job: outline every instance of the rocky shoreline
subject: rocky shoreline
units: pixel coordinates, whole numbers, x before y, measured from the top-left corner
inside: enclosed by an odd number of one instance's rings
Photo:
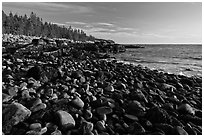
[[[121,63],[114,59],[108,61],[109,55],[81,50],[72,50],[67,54],[32,54],[28,56],[13,54],[4,54],[2,59],[2,124],[3,134],[10,135],[105,135],[202,135],[202,78],[188,77],[179,75],[169,74],[155,70],[151,70],[145,67]]]

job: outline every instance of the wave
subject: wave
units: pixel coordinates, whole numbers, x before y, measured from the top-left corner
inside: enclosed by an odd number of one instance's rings
[[[181,63],[174,62],[160,61],[155,61],[151,60],[151,61],[144,60],[134,59],[136,60],[130,59],[132,60],[125,59],[125,61],[130,61],[140,63],[150,63],[163,64],[170,64],[177,65]]]
[[[201,60],[202,60],[202,57],[173,57],[173,58],[186,59]]]

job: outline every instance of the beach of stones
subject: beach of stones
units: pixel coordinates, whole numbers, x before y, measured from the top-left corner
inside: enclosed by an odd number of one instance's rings
[[[69,53],[59,55],[45,54],[32,54],[28,56],[13,54],[2,54],[2,134],[9,135],[202,135],[202,82],[201,78],[170,74],[149,69],[139,65],[126,64],[119,62],[113,58],[111,60],[107,54],[103,54],[81,50],[75,50],[73,46]]]

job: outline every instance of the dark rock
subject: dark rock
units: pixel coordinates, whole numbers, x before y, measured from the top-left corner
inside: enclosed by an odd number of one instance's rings
[[[190,114],[194,115],[195,113],[194,109],[188,104],[181,104],[177,109],[178,112],[182,114]]]
[[[93,116],[92,112],[90,111],[92,110],[88,110],[86,109],[84,113],[84,118],[87,120],[91,119]]]
[[[182,127],[178,126],[174,127],[174,134],[177,135],[188,135],[188,134]]]
[[[174,130],[173,126],[172,126],[168,124],[162,123],[158,123],[160,124],[155,124],[154,126],[159,129],[163,131],[166,135],[173,135],[174,134]]]
[[[31,68],[30,68],[27,73],[27,76],[28,78],[32,77],[36,80],[40,80],[40,79],[42,75],[43,69],[39,66],[35,66]]]
[[[120,133],[118,134],[122,135],[126,134],[126,130],[122,127],[123,126],[118,123],[116,123],[115,126],[115,132]]]
[[[145,130],[140,123],[136,122],[132,123],[129,127],[128,132],[131,134],[137,135],[141,135],[141,134],[145,133]]]
[[[202,110],[196,110],[195,112],[195,116],[200,117],[198,118],[202,118]]]
[[[127,108],[125,109],[127,109],[127,113],[132,115],[139,116],[144,116],[145,114],[145,109],[146,111],[145,107],[144,107],[140,104],[141,103],[135,100],[132,101],[131,100],[128,104]]]
[[[196,131],[194,131],[192,127],[191,128],[190,124],[186,124],[186,127],[185,125],[184,130],[190,135],[197,135]]]
[[[185,115],[181,115],[180,117],[183,121],[187,122],[191,122],[196,125],[200,125],[201,127],[202,123],[202,118],[201,118],[187,114]]]
[[[71,75],[71,77],[77,79],[81,77],[81,72],[77,71],[73,71]]]
[[[145,119],[140,119],[140,122],[143,127],[147,130],[150,130],[151,131],[153,126],[151,122],[149,120]]]
[[[49,133],[55,132],[58,128],[58,126],[54,124],[49,122],[50,123],[46,123],[46,126]]]
[[[71,101],[71,103],[74,107],[79,108],[79,109],[84,107],[84,102],[78,97],[77,97]]]
[[[151,121],[153,123],[167,123],[170,119],[169,115],[168,114],[165,110],[158,107],[153,107],[155,108],[151,108],[151,109],[147,111],[146,115],[147,119]]]
[[[111,85],[107,85],[109,86],[105,87],[105,91],[109,92],[113,92],[114,91],[114,87]]]
[[[148,103],[148,101],[145,96],[142,92],[141,90],[137,89],[137,91],[131,92],[129,95],[131,99],[136,100],[142,102],[140,101],[147,103]]]
[[[97,113],[100,115],[108,114],[112,113],[112,109],[110,107],[104,106],[102,107],[100,107],[96,109]]]
[[[105,123],[102,119],[100,122],[99,120],[96,124],[96,127],[99,132],[100,133],[104,131],[106,131]]]
[[[184,125],[175,117],[171,116],[170,118],[170,122],[172,126],[179,126],[183,127]]]
[[[83,135],[87,135],[93,131],[93,127],[94,127],[93,123],[89,122],[88,122],[84,120],[81,125],[81,129],[79,130],[81,130]]]

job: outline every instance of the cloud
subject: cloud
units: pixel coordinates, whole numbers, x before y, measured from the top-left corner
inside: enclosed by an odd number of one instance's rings
[[[86,25],[88,23],[82,22],[77,22],[74,21],[70,22],[66,22],[67,24],[80,25]]]
[[[48,2],[3,2],[2,5],[2,7],[10,7],[21,9],[21,8],[26,9],[32,9],[44,11],[50,12],[54,12],[65,11],[68,13],[88,13],[93,12],[93,9],[90,7],[83,6],[71,3],[64,3],[60,2],[56,3]]]
[[[114,26],[114,24],[101,22],[96,23],[94,24],[105,26]]]
[[[150,37],[164,38],[168,38],[170,36],[160,35],[162,34],[153,33],[149,32],[151,33],[142,33],[142,37],[143,36],[147,37],[145,36]]]

